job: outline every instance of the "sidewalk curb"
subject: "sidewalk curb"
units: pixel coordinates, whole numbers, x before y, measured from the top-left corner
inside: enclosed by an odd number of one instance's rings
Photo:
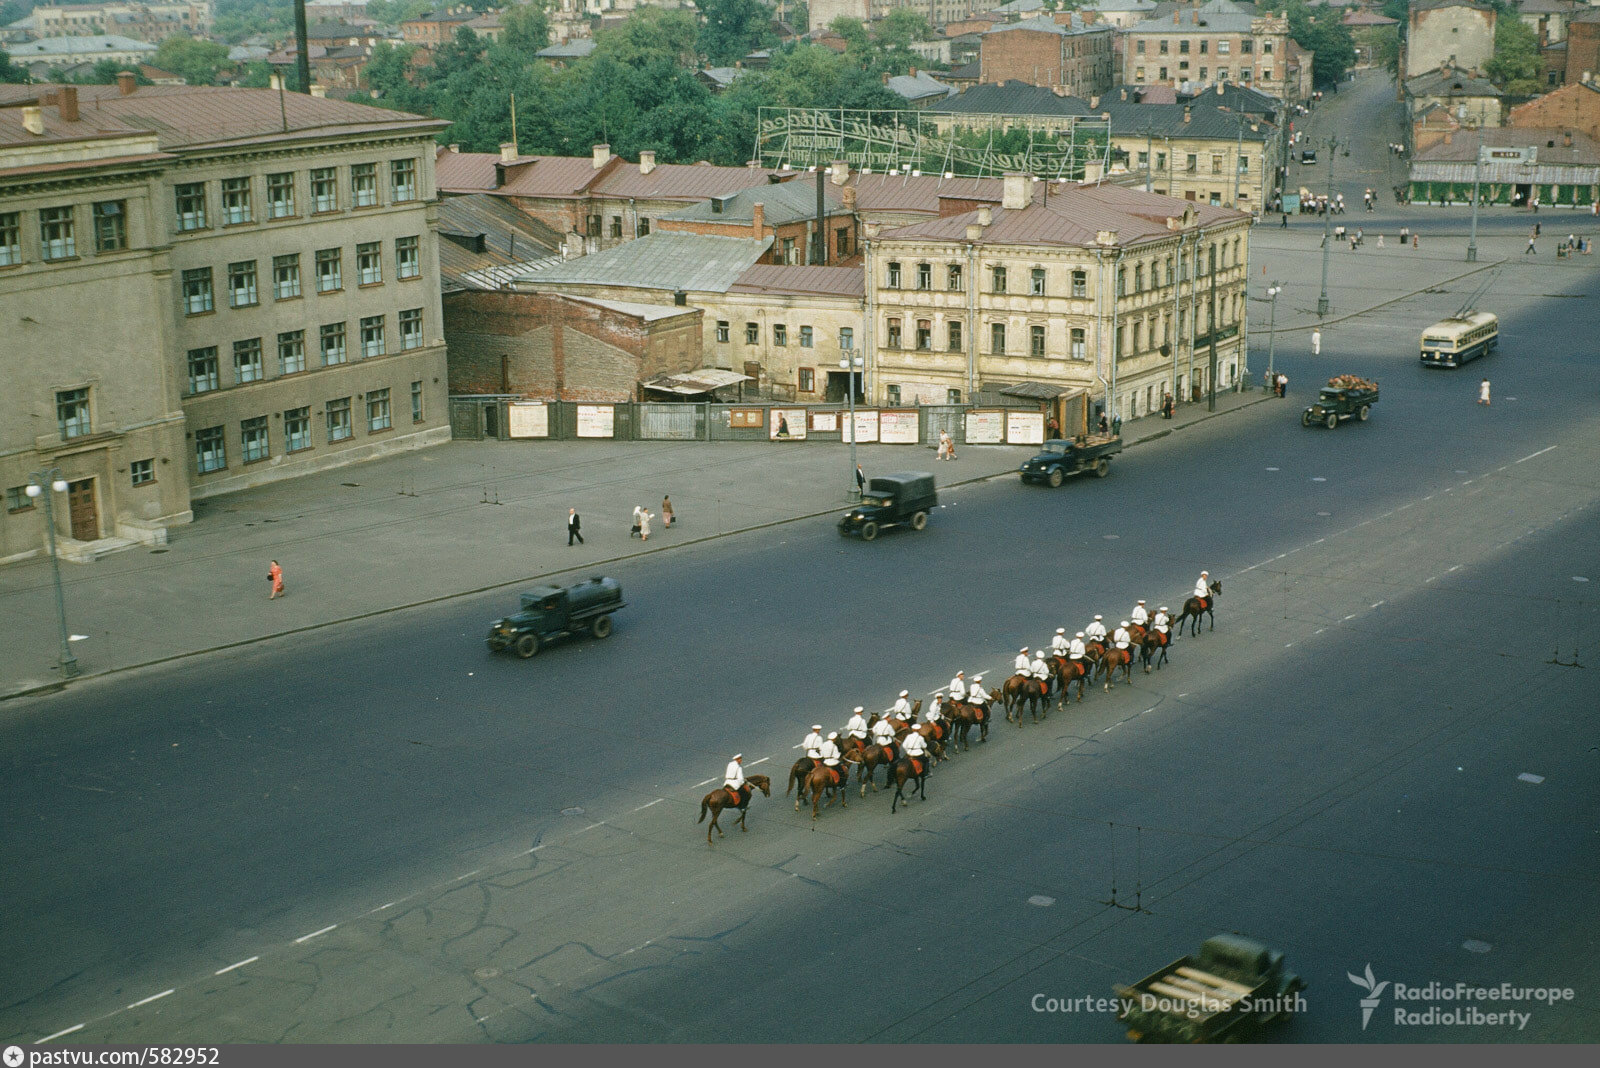
[[[82,674],[71,680],[57,680],[34,687],[0,694],[0,704],[16,699],[53,693],[64,690],[77,681],[97,680],[120,674],[333,627],[543,580],[569,572],[599,567],[681,547],[695,545],[836,513],[846,504],[777,519],[664,545],[654,550],[643,549],[567,568],[546,571],[530,575],[262,635]],[[1276,398],[1259,397],[1222,411],[1209,413],[1175,427],[1166,428],[1125,443],[1124,449],[1160,439],[1185,428]],[[946,483],[940,488],[949,489],[1016,477],[1014,469],[993,474],[976,476]]]

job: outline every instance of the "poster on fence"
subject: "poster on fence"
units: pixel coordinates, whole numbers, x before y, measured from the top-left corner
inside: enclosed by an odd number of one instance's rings
[[[869,443],[879,441],[879,412],[875,409],[854,411],[854,426],[849,426],[848,415],[841,439],[846,442],[858,442]]]
[[[807,433],[807,417],[805,409],[772,409],[769,413],[769,439],[774,440],[804,440]]]
[[[508,407],[508,433],[511,438],[547,438],[549,434],[548,406],[542,402],[529,403],[513,402]]]
[[[614,405],[587,405],[579,404],[577,408],[577,437],[582,438],[614,438]]]
[[[731,428],[758,429],[763,426],[765,417],[765,410],[760,408],[734,408],[727,411],[728,424]]]
[[[810,415],[810,429],[814,432],[836,432],[840,431],[839,412],[835,411],[813,411]]]
[[[913,410],[885,410],[880,413],[879,428],[879,439],[882,444],[917,444],[920,438],[919,427],[919,411]]]
[[[997,410],[970,411],[965,414],[965,441],[969,444],[1000,444],[1004,442],[1005,424],[1005,412]]]
[[[1010,444],[1041,444],[1044,439],[1044,413],[1035,411],[1008,411],[1007,416],[1007,439]]]

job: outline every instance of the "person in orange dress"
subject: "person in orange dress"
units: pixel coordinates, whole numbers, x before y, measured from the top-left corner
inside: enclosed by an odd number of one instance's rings
[[[285,593],[282,569],[277,560],[273,560],[270,565],[268,574],[270,587],[269,599],[273,599]]]

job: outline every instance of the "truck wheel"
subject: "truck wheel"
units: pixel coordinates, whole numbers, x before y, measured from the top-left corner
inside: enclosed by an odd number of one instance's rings
[[[1308,411],[1302,414],[1302,427],[1310,427],[1312,424],[1312,414]]]
[[[862,540],[870,542],[877,537],[879,530],[878,524],[873,521],[867,521],[862,524],[859,532]]]
[[[1338,424],[1338,418],[1337,414],[1330,412],[1325,416],[1324,423],[1327,429],[1331,430],[1336,428]]]
[[[514,646],[516,654],[521,658],[526,659],[531,658],[536,655],[540,647],[540,643],[536,634],[524,634],[517,638]]]
[[[1058,466],[1050,470],[1047,477],[1048,485],[1052,488],[1058,488],[1064,483],[1064,475],[1062,471]]]
[[[1362,405],[1358,412],[1358,419],[1363,422],[1368,420],[1370,415],[1370,405]]]
[[[920,531],[926,528],[928,517],[927,512],[923,511],[917,511],[911,518],[910,524],[914,530]]]
[[[1098,478],[1104,478],[1108,476],[1109,472],[1109,459],[1102,457],[1096,464],[1094,468],[1094,475]]]
[[[602,615],[595,618],[590,625],[591,634],[597,639],[604,639],[612,634],[613,624],[609,615]]]

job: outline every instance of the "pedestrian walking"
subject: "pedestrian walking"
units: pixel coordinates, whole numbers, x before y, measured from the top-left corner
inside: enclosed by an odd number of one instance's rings
[[[1311,336],[1313,355],[1320,355],[1322,336],[1319,329],[1314,329]]]
[[[669,495],[664,495],[661,510],[661,515],[663,523],[663,529],[667,529],[671,527],[675,519],[675,513]]]
[[[862,469],[858,463],[855,470],[855,475],[858,491],[858,495],[864,493],[864,489],[866,481]]]
[[[1411,241],[1413,250],[1418,250],[1420,247],[1419,234],[1412,234]]]
[[[271,560],[268,573],[269,583],[269,599],[274,599],[285,593],[283,577],[283,571],[278,561]]]
[[[1535,237],[1529,236],[1528,243],[1524,254],[1536,254],[1535,241]]]
[[[581,534],[581,520],[575,508],[569,508],[569,514],[567,523],[569,535],[569,547],[573,545],[575,539],[578,544],[583,544],[584,540]]]
[[[1377,248],[1383,248],[1385,244],[1383,234],[1379,234],[1377,238]]]
[[[1280,228],[1288,228],[1288,217],[1287,213],[1283,213]]]
[[[1162,403],[1162,414],[1164,419],[1170,420],[1173,418],[1174,406],[1174,400],[1173,395],[1169,392],[1165,392]]]
[[[1280,372],[1276,377],[1276,391],[1279,398],[1286,398],[1287,384],[1288,380],[1286,374]]]
[[[642,541],[647,541],[650,531],[650,523],[654,515],[646,510],[641,510],[639,518],[640,524],[640,536]]]
[[[1490,380],[1485,377],[1480,384],[1478,403],[1487,406],[1491,405],[1490,396]]]
[[[1400,234],[1400,240],[1403,245],[1407,244],[1410,236],[1410,232],[1409,227],[1402,227]]]
[[[636,505],[632,514],[632,526],[630,532],[630,536],[639,536],[642,530],[643,522],[642,518],[644,513],[642,506]]]
[[[1542,234],[1542,224],[1536,222],[1533,227],[1533,237],[1538,239]]]

